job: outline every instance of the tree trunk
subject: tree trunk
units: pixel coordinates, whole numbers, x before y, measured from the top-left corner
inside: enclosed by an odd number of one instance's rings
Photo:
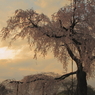
[[[86,76],[86,72],[82,70],[84,69],[78,69],[77,74],[77,88],[75,94],[76,95],[87,95],[87,85]]]

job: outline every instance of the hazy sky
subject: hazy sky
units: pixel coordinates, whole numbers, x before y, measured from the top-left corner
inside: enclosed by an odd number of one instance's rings
[[[9,43],[9,41],[1,41],[0,46],[0,81],[7,79],[14,79],[19,80],[23,78],[24,76],[37,73],[44,72],[53,72],[61,74],[65,73],[65,71],[63,69],[63,65],[54,58],[50,52],[48,54],[45,59],[41,56],[39,56],[37,60],[34,60],[33,57],[33,51],[31,51],[28,44],[27,45],[27,40],[23,40],[19,39],[15,42],[13,42],[11,47],[8,47]],[[6,26],[6,22],[9,17],[13,15],[15,10],[18,9],[25,9],[23,10],[29,9],[31,8],[40,13],[43,13],[49,16],[49,17],[54,13],[60,8],[65,5],[68,4],[67,0],[0,0],[0,29],[2,29],[2,27]],[[93,81],[91,79],[90,83],[93,84],[94,78]],[[71,68],[70,65],[69,67]],[[71,70],[70,68],[69,71]]]

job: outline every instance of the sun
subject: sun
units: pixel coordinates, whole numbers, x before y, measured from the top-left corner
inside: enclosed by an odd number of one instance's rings
[[[2,47],[4,48],[0,48],[0,59],[13,59],[15,56],[16,55],[15,50],[8,49],[7,47]]]

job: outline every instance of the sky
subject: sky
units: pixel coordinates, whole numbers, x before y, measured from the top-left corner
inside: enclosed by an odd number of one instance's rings
[[[11,46],[9,46],[9,40],[3,41],[1,41],[0,46],[0,81],[2,81],[6,79],[13,79],[20,80],[25,76],[32,74],[35,74],[45,72],[53,72],[61,74],[63,74],[67,72],[63,70],[63,65],[58,60],[54,58],[52,53],[50,52],[48,52],[47,56],[44,58],[42,58],[44,57],[39,55],[37,60],[33,59],[33,54],[34,54],[32,50],[30,49],[26,39],[22,40],[23,39],[18,39],[17,41],[13,42]],[[60,8],[69,3],[69,0],[0,0],[0,30],[4,27],[6,26],[6,22],[14,13],[16,9],[22,9],[26,10],[27,9],[31,9],[31,8],[40,13],[44,13],[45,14],[49,17],[51,17],[51,15],[60,9]],[[95,78],[89,80],[89,84],[91,84],[94,88],[95,86],[95,82],[94,84]],[[69,70],[67,71],[71,71],[71,65],[69,65]]]

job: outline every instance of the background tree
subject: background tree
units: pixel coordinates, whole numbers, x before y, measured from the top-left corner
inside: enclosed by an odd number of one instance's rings
[[[69,77],[67,78],[62,82],[62,86],[60,87],[63,87],[64,90],[58,93],[57,95],[73,95],[74,94],[76,90],[75,88],[77,84],[76,83],[76,78],[74,78],[73,85],[73,94],[72,93],[72,79],[73,78]],[[88,91],[87,89],[87,95],[95,95],[95,90],[92,86],[88,85],[87,87]]]
[[[88,91],[87,95],[95,95],[95,88],[91,87],[93,86],[88,85]]]
[[[8,37],[12,38],[12,41],[18,38],[18,37],[27,38],[29,43],[33,48],[34,45],[34,54],[35,52],[34,58],[37,58],[38,51],[39,52],[44,56],[47,54],[48,50],[51,50],[56,58],[62,62],[65,69],[68,65],[68,62],[69,58],[70,58],[75,61],[75,65],[77,66],[77,73],[76,71],[77,79],[77,86],[76,95],[87,95],[87,89],[86,74],[91,75],[93,74],[94,68],[95,50],[95,31],[94,33],[95,27],[95,0],[74,0],[74,2],[69,5],[62,8],[57,12],[52,15],[52,20],[50,20],[47,16],[43,14],[39,14],[33,10],[32,9],[23,11],[22,9],[16,10],[14,16],[11,17],[7,22],[7,26],[5,27],[1,30],[3,34],[3,39],[5,39]]]
[[[65,79],[62,83],[62,85],[64,89],[63,93],[66,95],[74,95],[75,91],[76,91],[76,87],[77,83],[75,77],[72,81],[72,77],[69,77]],[[61,93],[62,93],[62,92],[61,91]]]
[[[58,91],[62,83],[62,81],[57,81],[56,82],[55,77],[59,76],[57,74],[53,73],[40,73],[42,74],[37,74],[25,76],[22,80],[18,81],[14,80],[10,80],[10,81],[7,80],[2,83],[7,84],[6,87],[11,89],[12,91],[12,93],[8,93],[7,95],[37,95],[39,92],[39,95],[57,95],[54,93],[58,93]]]
[[[64,82],[63,80],[61,85],[63,86],[61,86],[63,89],[63,91],[61,91],[56,95],[74,95],[75,91],[76,91],[76,87],[77,83],[76,81],[77,81],[75,77],[72,81],[72,77],[67,77],[69,78],[64,79]]]

